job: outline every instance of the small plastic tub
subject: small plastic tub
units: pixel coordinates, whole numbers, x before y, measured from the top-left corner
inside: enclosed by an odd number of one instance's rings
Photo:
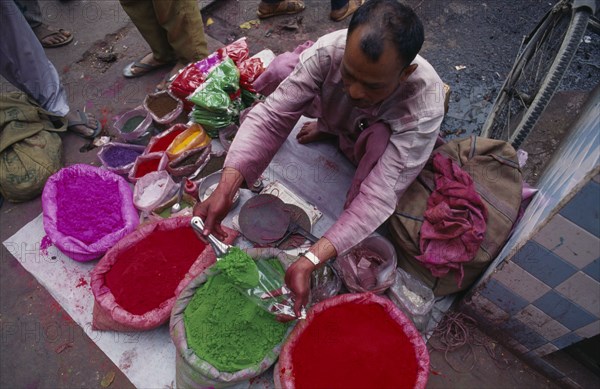
[[[101,148],[97,155],[103,166],[108,170],[121,175],[128,175],[135,163],[135,161],[144,151],[145,147],[140,145],[133,145],[125,143],[109,142]]]
[[[147,131],[152,123],[152,117],[148,111],[141,107],[139,107],[116,117],[113,126],[117,131],[121,138],[127,141],[133,141],[142,137]]]
[[[165,170],[168,162],[168,158],[164,152],[157,152],[153,153],[140,155],[136,160],[135,163],[128,176],[130,182],[134,183],[141,178],[150,172],[159,171]]]
[[[150,114],[154,121],[160,124],[168,124],[174,121],[183,111],[183,102],[167,91],[162,91],[157,93],[147,95],[143,103],[144,107]]]

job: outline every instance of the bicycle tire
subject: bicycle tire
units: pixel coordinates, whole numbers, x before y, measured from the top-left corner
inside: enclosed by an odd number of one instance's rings
[[[566,70],[574,56],[582,37],[585,32],[590,14],[589,10],[582,8],[572,10],[570,4],[567,10],[564,3],[558,3],[544,18],[529,36],[522,51],[518,56],[492,107],[491,112],[483,126],[481,136],[508,141],[517,149],[528,135],[556,90]],[[546,58],[543,71],[533,80],[526,80],[530,69],[538,71],[544,54]],[[556,39],[553,34],[554,30],[560,28],[562,23],[565,32],[559,31],[562,37],[557,44],[552,45]],[[516,117],[516,124],[511,122],[511,116]],[[544,53],[547,48],[553,52]],[[525,89],[528,94],[518,89]],[[525,85],[529,82],[535,85]]]

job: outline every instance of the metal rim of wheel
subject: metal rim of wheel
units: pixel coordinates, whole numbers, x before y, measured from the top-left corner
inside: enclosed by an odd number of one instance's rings
[[[556,90],[578,47],[582,37],[585,32],[590,14],[588,8],[580,8],[573,11],[569,3],[561,2],[554,7],[544,18],[524,42],[524,48],[518,56],[494,103],[491,112],[483,126],[481,136],[510,142],[517,149],[528,135]]]

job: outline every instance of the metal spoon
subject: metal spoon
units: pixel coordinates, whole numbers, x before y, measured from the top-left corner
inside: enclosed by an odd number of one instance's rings
[[[171,214],[178,213],[181,209],[181,205],[180,205],[185,184],[185,179],[183,179],[180,184],[178,191],[178,193],[176,203],[173,204],[171,208]]]
[[[229,250],[232,246],[222,242],[213,235],[209,234],[206,238],[207,238],[216,255],[217,259],[218,260],[225,255],[226,255]],[[197,216],[193,216],[191,220],[191,225],[193,229],[203,235],[204,224],[201,218]]]

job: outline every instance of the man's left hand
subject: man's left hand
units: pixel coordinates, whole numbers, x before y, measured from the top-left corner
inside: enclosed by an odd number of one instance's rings
[[[297,318],[301,316],[302,308],[306,306],[309,299],[311,275],[315,265],[306,258],[302,256],[292,264],[287,270],[285,276],[285,283],[292,293],[294,298],[294,306],[293,308]]]

